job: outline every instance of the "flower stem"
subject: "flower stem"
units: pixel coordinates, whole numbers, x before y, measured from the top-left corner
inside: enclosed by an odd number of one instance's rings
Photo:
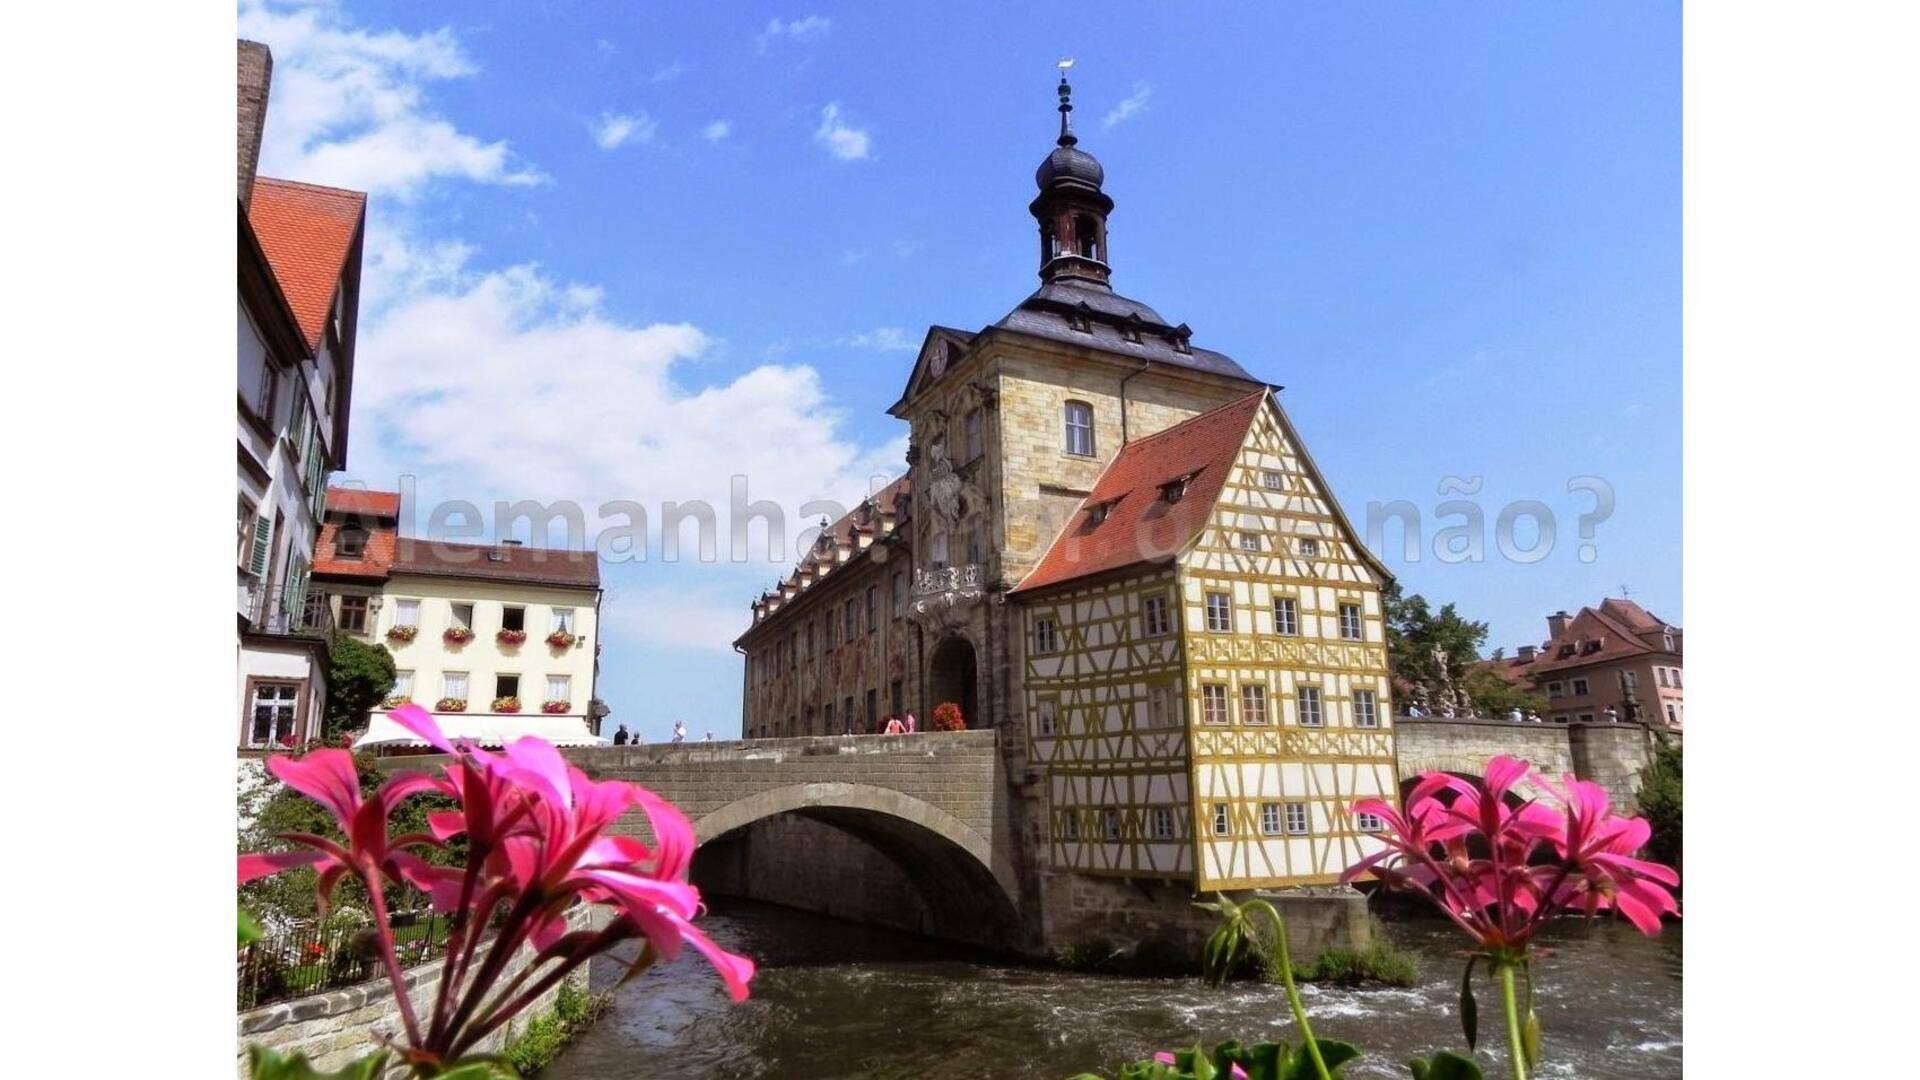
[[[1277,909],[1269,905],[1266,909],[1271,915],[1277,929],[1276,958],[1291,1011],[1319,1080],[1333,1080],[1319,1050],[1293,976],[1289,938],[1284,921]]]
[[[1494,965],[1501,986],[1511,1062],[1511,1070],[1515,1080],[1527,1080],[1525,1050],[1517,999],[1513,964],[1501,962]]]

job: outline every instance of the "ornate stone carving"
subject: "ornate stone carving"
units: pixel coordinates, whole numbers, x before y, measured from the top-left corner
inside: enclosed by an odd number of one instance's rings
[[[937,520],[952,525],[958,521],[962,509],[961,498],[963,483],[957,474],[942,441],[936,441],[931,446],[927,500]]]
[[[909,614],[916,621],[933,630],[959,624],[965,620],[966,610],[984,598],[987,592],[985,568],[978,564],[967,564],[936,569],[916,571]]]

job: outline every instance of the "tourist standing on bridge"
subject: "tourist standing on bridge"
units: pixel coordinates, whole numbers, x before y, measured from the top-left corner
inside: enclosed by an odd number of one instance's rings
[[[913,733],[917,731],[917,721],[913,713],[909,712],[905,715],[904,728],[906,733]]]
[[[623,723],[618,728],[614,736],[613,741],[613,745],[625,745],[629,743],[631,738]]]
[[[702,741],[704,743],[712,743],[714,740],[713,734],[710,729],[705,732]]]
[[[673,727],[672,742],[676,744],[680,744],[686,741],[687,732],[683,721],[676,720]]]
[[[888,719],[885,728],[884,733],[888,735],[895,735],[904,734],[907,729],[900,717],[896,716]]]

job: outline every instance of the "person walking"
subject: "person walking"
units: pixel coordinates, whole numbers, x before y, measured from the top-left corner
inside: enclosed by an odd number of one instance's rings
[[[618,728],[614,736],[613,741],[613,745],[626,745],[632,740],[623,723]]]

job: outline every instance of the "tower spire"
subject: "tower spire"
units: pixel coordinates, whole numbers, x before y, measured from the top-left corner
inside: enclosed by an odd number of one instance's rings
[[[1061,115],[1061,127],[1057,145],[1072,147],[1078,142],[1070,127],[1070,114],[1073,108],[1070,100],[1072,89],[1068,81],[1066,72],[1075,62],[1070,58],[1065,58],[1057,63],[1061,73],[1058,89],[1059,104],[1058,109]]]

